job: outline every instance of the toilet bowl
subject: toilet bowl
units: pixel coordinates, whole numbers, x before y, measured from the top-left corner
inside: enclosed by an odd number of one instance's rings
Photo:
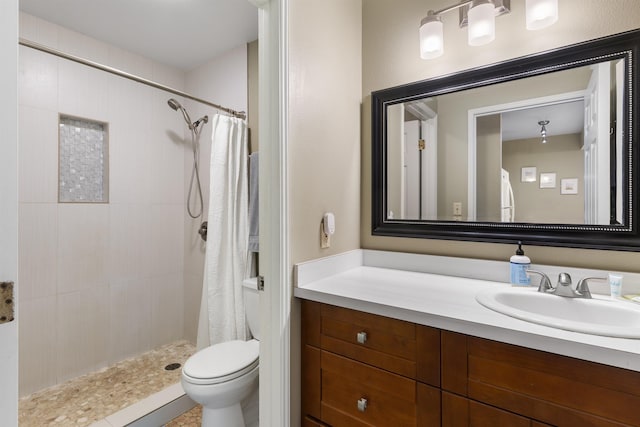
[[[203,407],[202,426],[207,427],[221,426],[230,427],[246,427],[245,420],[242,409],[243,401],[252,396],[257,396],[259,364],[259,331],[258,327],[259,307],[259,301],[256,278],[244,280],[243,289],[247,321],[254,338],[248,341],[236,340],[213,345],[197,352],[187,360],[183,367],[181,380],[182,386],[188,396]]]

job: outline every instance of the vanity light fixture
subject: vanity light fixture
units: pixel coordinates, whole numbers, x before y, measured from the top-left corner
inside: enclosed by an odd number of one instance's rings
[[[545,28],[555,23],[558,19],[558,0],[526,0],[526,28],[529,30],[537,30]]]
[[[547,134],[546,125],[550,124],[548,120],[543,120],[538,122],[539,123],[537,124],[541,126],[541,130],[540,132],[542,140],[540,141],[544,144],[548,143],[547,142]]]
[[[489,43],[495,39],[495,7],[492,0],[474,0],[471,4],[468,13],[468,44],[471,46],[480,46]]]
[[[468,26],[468,45],[473,46],[479,46],[489,43],[495,39],[495,17],[508,13],[511,9],[511,0],[464,0],[456,4],[437,11],[429,10],[427,16],[421,20],[419,33],[420,39],[420,54],[422,59],[432,59],[441,56],[444,51],[443,25],[441,15],[459,8],[459,24],[460,28]],[[530,30],[535,30],[545,28],[556,22],[558,18],[558,0],[526,0],[526,27]]]

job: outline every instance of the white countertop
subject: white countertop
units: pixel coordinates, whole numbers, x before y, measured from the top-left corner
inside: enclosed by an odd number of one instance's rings
[[[608,337],[572,332],[539,325],[507,316],[484,307],[475,300],[475,295],[483,290],[512,287],[507,283],[365,265],[367,259],[377,258],[362,256],[362,251],[354,251],[343,255],[296,265],[297,285],[293,292],[296,297],[358,310],[452,331],[619,367],[640,372],[640,340]],[[488,268],[496,268],[495,263],[488,262]],[[444,265],[452,259],[442,257]],[[380,251],[368,251],[379,257]]]

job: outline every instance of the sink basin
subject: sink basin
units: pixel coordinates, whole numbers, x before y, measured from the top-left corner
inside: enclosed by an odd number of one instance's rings
[[[611,337],[640,339],[640,307],[628,302],[601,298],[596,296],[592,299],[581,299],[567,298],[538,292],[534,289],[501,289],[482,292],[475,296],[478,303],[486,307],[502,314],[530,322],[565,330],[584,333]]]

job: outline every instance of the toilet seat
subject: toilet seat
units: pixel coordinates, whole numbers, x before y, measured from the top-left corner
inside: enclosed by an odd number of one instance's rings
[[[216,384],[226,382],[242,376],[257,368],[259,361],[259,343],[256,339],[248,341],[236,340],[222,343],[211,346],[199,351],[188,359],[184,365],[182,373],[186,380],[193,384]]]

